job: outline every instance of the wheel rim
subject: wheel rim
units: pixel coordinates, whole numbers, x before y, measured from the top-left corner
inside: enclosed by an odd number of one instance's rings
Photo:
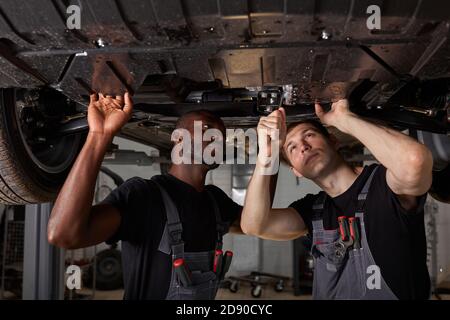
[[[103,260],[99,263],[99,267],[98,269],[99,273],[103,276],[110,277],[115,275],[118,271],[118,263],[116,259],[109,257],[108,258],[102,259]]]
[[[57,174],[62,172],[69,168],[78,154],[78,149],[81,142],[81,135],[77,134],[65,136],[57,138],[52,138],[38,146],[32,146],[29,142],[32,137],[26,129],[27,125],[21,111],[24,110],[16,105],[16,118],[18,131],[22,142],[27,154],[33,163],[43,171],[52,174]],[[18,101],[28,90],[16,90],[15,95],[15,101]]]

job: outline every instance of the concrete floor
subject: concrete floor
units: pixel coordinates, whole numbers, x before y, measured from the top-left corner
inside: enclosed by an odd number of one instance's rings
[[[267,300],[311,300],[312,296],[309,294],[305,294],[297,296],[294,295],[292,286],[290,281],[286,285],[285,290],[277,293],[271,285],[267,285],[263,290],[260,298],[254,298],[251,294],[251,285],[247,283],[241,283],[238,292],[234,293],[227,288],[220,288],[217,295],[216,300],[256,300],[260,299]],[[96,290],[94,300],[122,300],[123,296],[123,289],[117,290],[106,291]],[[450,294],[443,294],[438,296],[433,295],[430,300],[450,300]],[[92,290],[88,289],[81,289],[76,292],[82,295],[89,299],[92,294]],[[450,278],[438,284],[438,288],[450,289]]]
[[[304,295],[294,296],[292,287],[288,287],[282,292],[277,292],[271,288],[267,288],[263,289],[262,294],[260,298],[255,298],[251,296],[251,286],[242,284],[238,292],[234,293],[231,292],[227,289],[223,288],[219,289],[216,300],[256,300],[260,299],[267,300],[311,300],[311,295]],[[101,291],[97,290],[95,294],[95,300],[121,300],[123,296],[123,290]],[[431,300],[450,300],[450,295],[440,295],[439,298],[435,296],[432,297]],[[445,282],[440,285],[441,288],[450,288],[450,282]],[[90,291],[85,291],[86,294]]]
[[[251,286],[242,285],[237,293],[233,293],[226,289],[219,289],[216,300],[255,300],[259,299],[268,300],[310,300],[312,295],[306,295],[294,296],[292,288],[287,288],[282,292],[277,292],[271,288],[263,289],[262,293],[260,298],[255,298],[251,296]],[[121,300],[123,296],[123,290],[116,290],[106,291],[96,290],[94,300]],[[80,293],[90,294],[91,292],[88,290],[82,291],[81,289]]]
[[[237,293],[234,293],[227,289],[219,289],[216,300],[256,300],[260,299],[265,300],[311,300],[311,295],[303,295],[295,296],[292,288],[287,286],[283,292],[276,292],[272,287],[268,287],[263,290],[260,298],[253,298],[251,294],[251,285],[242,284]],[[122,300],[123,294],[123,290],[116,290],[106,291],[96,290],[94,300]],[[431,297],[431,300],[450,300],[450,294],[446,295],[440,295],[439,298],[435,296]],[[440,288],[450,288],[450,282],[444,282],[439,285]],[[81,290],[78,292],[89,295],[93,292],[89,290]]]

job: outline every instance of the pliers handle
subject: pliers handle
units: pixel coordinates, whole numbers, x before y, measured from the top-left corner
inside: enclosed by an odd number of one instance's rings
[[[354,245],[354,249],[359,249],[361,248],[359,223],[359,219],[356,217],[351,217],[349,218],[350,232],[351,236],[353,239]]]

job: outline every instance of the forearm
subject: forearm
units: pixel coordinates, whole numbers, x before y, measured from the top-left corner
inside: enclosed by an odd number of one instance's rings
[[[274,199],[276,191],[277,182],[278,178],[278,173],[275,174],[270,176],[269,188],[270,200],[270,206],[272,209],[273,205]]]
[[[419,175],[426,173],[431,170],[432,162],[431,154],[427,148],[410,137],[395,130],[371,123],[360,118],[352,113],[346,116],[344,121],[339,122],[337,128],[343,132],[351,135],[358,139],[365,146],[366,146],[378,161],[400,179],[412,180],[417,179]]]
[[[97,176],[107,148],[113,138],[98,134],[89,133],[88,137],[69,174],[55,202],[48,225],[48,235],[49,239],[76,239],[86,232],[89,221],[89,215],[91,210]]]
[[[274,177],[271,175],[263,174],[264,167],[261,164],[257,163],[255,170],[247,189],[244,207],[242,212],[241,221],[241,227],[244,233],[249,234],[258,235],[268,221],[272,205],[274,190]]]

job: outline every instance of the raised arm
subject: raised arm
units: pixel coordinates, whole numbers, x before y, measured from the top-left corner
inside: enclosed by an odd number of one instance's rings
[[[48,241],[57,246],[67,248],[76,248],[85,247],[103,242],[113,235],[120,225],[120,214],[117,209],[110,205],[100,205],[92,206],[95,184],[100,167],[107,149],[114,136],[129,119],[132,111],[132,100],[127,92],[124,97],[120,96],[114,97],[92,94],[88,110],[89,132],[85,143],[72,168],[55,202],[48,225]]]
[[[352,135],[368,148],[374,156],[381,164],[387,168],[386,179],[389,186],[393,192],[400,196],[400,199],[404,201],[405,207],[411,207],[411,198],[401,196],[418,196],[427,192],[431,185],[432,179],[432,170],[433,162],[431,153],[426,147],[410,137],[402,133],[395,130],[371,123],[360,118],[349,110],[348,100],[341,100],[332,104],[332,109],[326,113],[323,110],[320,105],[316,104],[316,112],[322,123],[333,126],[345,133]]]
[[[286,122],[284,109],[280,108],[269,115],[260,119],[258,126],[258,142],[260,149],[256,166],[248,187],[244,206],[241,218],[241,228],[244,233],[272,240],[289,240],[297,238],[308,231],[301,217],[293,208],[277,209],[272,209],[270,188],[271,180],[273,181],[272,175],[267,175],[266,166],[261,159],[262,146],[265,145],[269,151],[268,156],[276,155],[274,153],[280,150],[271,150],[272,145],[271,141],[271,137],[275,137],[274,132],[278,130],[278,148],[283,145],[286,134]]]

